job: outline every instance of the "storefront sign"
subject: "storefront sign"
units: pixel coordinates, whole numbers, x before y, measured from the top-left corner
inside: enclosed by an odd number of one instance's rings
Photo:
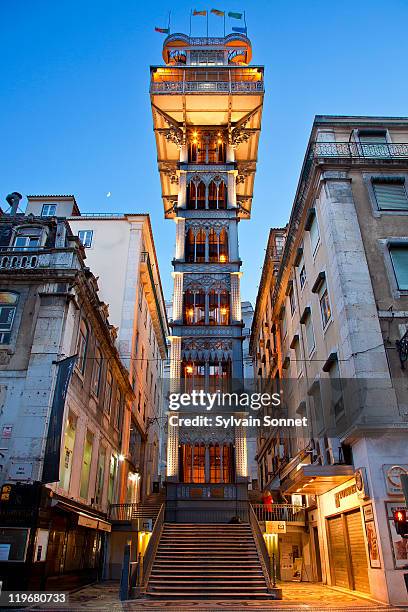
[[[78,520],[78,525],[86,527],[93,529],[97,529],[98,525],[98,520],[84,515],[79,515]]]
[[[365,522],[365,526],[369,556],[370,564],[370,568],[381,568],[381,564],[379,548],[376,529],[374,519],[369,521]]]
[[[33,468],[33,462],[28,461],[26,462],[11,462],[11,466],[9,472],[9,476],[10,480],[23,481],[31,480]]]
[[[357,492],[356,484],[354,484],[334,494],[335,504],[336,508],[340,507],[341,500],[354,494]]]
[[[61,442],[65,402],[67,391],[76,359],[76,354],[58,362],[57,366],[58,368],[57,377],[54,392],[45,450],[44,463],[42,478],[42,483],[49,483],[58,482],[60,478],[59,474]]]
[[[369,497],[368,479],[367,478],[366,469],[363,467],[357,469],[354,476],[355,476],[356,486],[357,495],[359,499],[368,499]]]
[[[10,497],[12,490],[12,485],[6,484],[2,486],[0,496],[0,501],[10,501]]]
[[[112,529],[111,524],[103,521],[98,521],[98,530],[104,531],[107,532],[111,532]]]
[[[408,464],[394,465],[387,464],[389,465],[383,465],[383,469],[385,481],[387,492],[390,495],[397,495],[402,496],[403,492],[400,478],[401,474],[408,474]]]
[[[265,531],[267,534],[271,534],[286,533],[286,521],[265,521]]]

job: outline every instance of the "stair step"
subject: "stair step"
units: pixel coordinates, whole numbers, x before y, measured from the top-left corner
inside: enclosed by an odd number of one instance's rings
[[[193,585],[189,582],[184,582],[180,581],[175,584],[166,582],[166,584],[161,583],[160,586],[149,586],[149,590],[161,590],[165,589],[168,591],[179,589],[183,585],[187,585],[182,588],[187,592],[193,592],[202,591],[203,586],[206,590],[206,595],[208,591],[213,591],[223,592],[228,595],[231,592],[236,592],[242,589],[242,585],[230,585],[226,586],[214,585],[209,585],[205,582],[202,583],[202,585],[198,584]],[[267,591],[265,583],[258,586],[251,586],[251,590],[262,591]],[[242,581],[245,586],[246,582]]]
[[[227,580],[231,586],[235,582],[241,583],[242,582],[250,584],[258,584],[265,587],[265,584],[263,575],[236,575],[232,574],[222,575],[205,575],[187,576],[183,575],[183,578],[189,577],[189,581],[184,581],[179,577],[173,575],[161,574],[151,575],[149,581],[150,585],[158,584],[162,585],[175,583],[180,584],[187,584],[189,585],[199,583],[211,584],[212,582],[216,583]]]

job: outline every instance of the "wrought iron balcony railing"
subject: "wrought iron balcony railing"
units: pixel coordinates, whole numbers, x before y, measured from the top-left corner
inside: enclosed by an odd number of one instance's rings
[[[264,521],[284,521],[292,523],[305,523],[305,508],[301,506],[289,504],[271,503],[273,504],[252,504],[254,511],[259,522]]]
[[[159,68],[152,68],[150,93],[174,93],[174,94],[195,92],[200,93],[232,93],[236,92],[245,93],[258,93],[264,91],[263,71],[263,67],[240,68],[242,67],[206,68],[197,68],[193,67],[179,68]]]
[[[408,143],[382,143],[342,142],[314,142],[311,146],[311,157],[316,158],[324,157],[325,158],[360,158],[371,159],[378,158],[382,159],[391,158],[408,158]]]

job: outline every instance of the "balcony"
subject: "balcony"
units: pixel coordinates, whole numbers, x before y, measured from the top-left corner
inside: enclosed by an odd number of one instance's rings
[[[74,249],[67,248],[63,249],[59,249],[42,247],[0,247],[0,270],[29,270],[49,268],[70,268],[75,267],[74,260]]]
[[[213,93],[264,93],[263,68],[259,67],[243,68],[233,67],[216,69],[187,67],[178,69],[166,68],[152,68],[150,93],[157,94]]]
[[[408,143],[373,143],[351,142],[314,142],[311,146],[310,157],[314,159],[319,158],[343,158],[348,159],[352,158],[373,159],[404,159],[408,158]]]
[[[257,518],[258,522],[269,521],[285,521],[300,526],[305,525],[305,507],[296,505],[272,503],[273,504],[252,504],[253,509]]]

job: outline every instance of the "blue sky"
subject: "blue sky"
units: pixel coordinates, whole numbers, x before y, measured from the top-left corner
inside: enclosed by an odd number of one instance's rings
[[[171,30],[188,32],[190,9],[246,10],[249,37],[253,44],[253,62],[266,66],[266,94],[252,220],[240,224],[240,250],[243,261],[242,298],[255,300],[269,227],[285,224],[289,214],[314,114],[403,115],[408,114],[407,38],[408,8],[407,0],[279,1],[243,1],[193,5],[185,1],[148,3],[137,0],[13,0],[0,2],[1,85],[0,110],[0,170],[1,200],[13,189],[26,194],[54,194],[75,193],[81,210],[97,212],[150,212],[165,293],[170,298],[172,288],[170,263],[174,246],[174,223],[164,221],[149,100],[149,65],[160,63],[163,36],[154,32],[154,26],[166,27],[168,9],[172,11]],[[210,17],[210,35],[222,35],[222,19]],[[205,35],[205,19],[198,17],[193,20],[193,35]]]

